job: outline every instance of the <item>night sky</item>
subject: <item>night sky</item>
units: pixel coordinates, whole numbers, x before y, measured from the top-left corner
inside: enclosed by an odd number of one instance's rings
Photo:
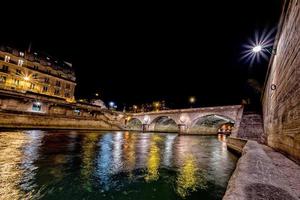
[[[124,104],[128,105],[149,102],[156,100],[165,100],[169,108],[188,107],[188,96],[195,96],[197,100],[195,107],[201,106],[239,104],[242,98],[249,97],[259,99],[257,95],[247,83],[249,79],[254,79],[257,84],[263,85],[268,62],[255,63],[251,68],[247,62],[239,60],[243,49],[242,45],[246,43],[249,38],[253,38],[255,32],[276,28],[281,11],[282,1],[278,0],[241,0],[237,1],[211,1],[194,5],[169,4],[165,5],[114,5],[109,7],[97,5],[63,5],[45,4],[41,10],[23,8],[21,4],[17,10],[8,10],[1,16],[12,16],[9,12],[16,12],[13,16],[16,20],[10,20],[5,23],[2,19],[1,43],[20,48],[26,48],[32,41],[32,49],[47,52],[52,55],[72,62],[77,78],[76,98],[90,97],[96,92],[100,92],[100,96],[105,102],[115,101],[121,110]]]

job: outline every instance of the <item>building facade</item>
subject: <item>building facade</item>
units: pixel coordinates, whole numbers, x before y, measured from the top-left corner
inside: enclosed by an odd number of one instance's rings
[[[62,61],[41,53],[25,51],[21,51],[8,47],[1,46],[0,49],[0,89],[23,93],[33,93],[50,96],[63,99],[69,102],[75,102],[74,94],[76,83],[76,79],[74,71],[72,68],[72,64]]]

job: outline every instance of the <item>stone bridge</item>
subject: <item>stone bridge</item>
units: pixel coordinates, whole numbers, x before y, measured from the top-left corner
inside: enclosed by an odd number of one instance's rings
[[[235,126],[232,131],[232,135],[236,135],[239,127],[243,112],[243,105],[234,105],[232,106],[226,106],[210,107],[196,108],[186,109],[166,110],[158,111],[139,113],[133,113],[129,114],[126,123],[126,128],[130,130],[149,131],[161,131],[170,132],[189,133],[208,132],[212,132],[216,133],[219,128],[224,124],[230,123]]]

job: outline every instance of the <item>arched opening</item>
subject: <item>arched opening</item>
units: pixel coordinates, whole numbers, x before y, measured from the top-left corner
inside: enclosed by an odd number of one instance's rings
[[[127,127],[128,130],[137,130],[141,131],[142,129],[142,123],[139,119],[135,118],[131,118],[127,123],[126,127]]]
[[[228,117],[219,115],[207,115],[196,119],[192,124],[189,130],[189,133],[208,134],[214,134],[219,132],[222,126],[224,128],[228,128],[224,130],[229,130],[229,128],[230,126],[230,131],[231,131],[234,125],[234,120]]]
[[[151,122],[150,126],[153,131],[164,132],[178,132],[178,126],[176,122],[171,118],[166,116],[161,116],[156,118]]]

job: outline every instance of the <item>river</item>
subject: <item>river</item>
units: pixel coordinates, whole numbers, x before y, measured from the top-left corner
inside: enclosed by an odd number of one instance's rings
[[[177,134],[165,133],[115,132],[106,131],[102,132],[86,131],[71,131],[53,130],[49,131],[33,130],[18,130],[14,131],[0,131],[0,199],[108,199],[121,200],[132,199],[136,200],[161,199],[167,200],[184,199],[221,199],[225,192],[228,181],[236,165],[237,157],[228,151],[223,138],[212,136],[178,136]]]

